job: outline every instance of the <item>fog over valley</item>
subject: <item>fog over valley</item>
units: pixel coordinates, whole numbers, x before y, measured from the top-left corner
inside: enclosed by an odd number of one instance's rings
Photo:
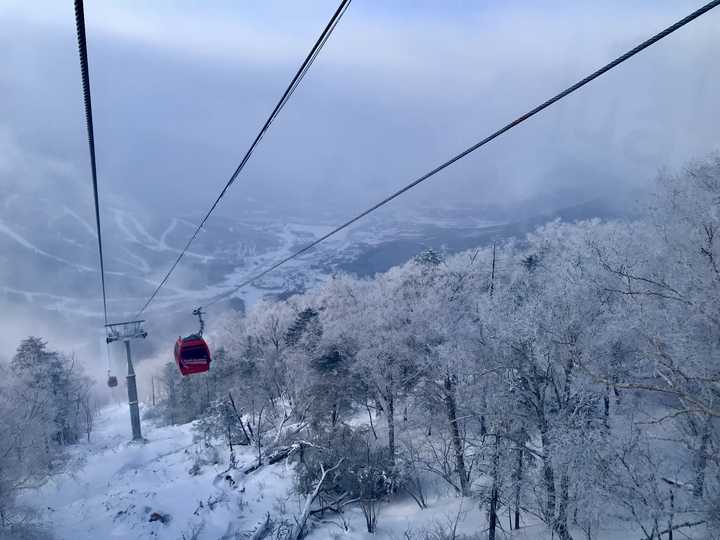
[[[720,286],[720,0],[492,2],[408,0],[229,1],[0,1],[0,390],[0,540],[185,539],[588,540],[720,540],[720,367]]]
[[[356,6],[276,123],[170,283],[169,295],[192,289],[187,305],[252,267],[251,257],[272,254],[287,238],[289,222],[329,228],[468,145],[686,10],[686,3],[657,2],[650,11],[631,7],[617,20],[612,4],[556,4],[564,16],[560,25],[555,12],[530,5],[505,9],[449,3],[442,8],[428,4],[408,9],[371,2]],[[109,302],[114,315],[128,315],[161,276],[236,164],[332,6],[319,2],[310,9],[269,2],[263,10],[249,4],[211,8],[135,3],[132,10],[99,1],[87,9],[93,52],[90,56],[103,221],[107,232]],[[676,168],[717,148],[716,113],[720,112],[715,22],[709,17],[604,78],[393,203],[379,216],[416,237],[428,236],[414,223],[452,228],[469,219],[476,223],[513,223],[599,200],[625,209],[664,167]],[[9,2],[0,9],[4,69],[0,75],[0,183],[3,299],[14,311],[3,310],[12,336],[0,354],[12,355],[16,340],[46,320],[55,343],[74,343],[100,308],[96,295],[92,205],[71,5],[62,3]],[[309,257],[317,267],[338,268],[335,259],[348,257],[330,249]],[[362,222],[358,233],[389,240],[395,227],[379,235]],[[377,271],[403,261],[395,257],[372,268]],[[264,47],[252,44],[262,32]]]

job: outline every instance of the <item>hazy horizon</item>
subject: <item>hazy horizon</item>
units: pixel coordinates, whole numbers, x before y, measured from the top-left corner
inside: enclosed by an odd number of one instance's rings
[[[255,216],[278,227],[297,220],[330,226],[386,195],[697,7],[697,2],[663,2],[639,5],[622,3],[516,4],[453,2],[353,3],[309,73],[209,223],[220,228],[223,218],[241,222]],[[166,270],[190,229],[179,224],[161,244],[161,235],[175,219],[197,220],[215,197],[336,6],[326,1],[305,5],[279,3],[116,3],[101,1],[86,7],[102,215],[110,264],[128,277],[109,277],[109,293],[114,306],[126,296],[140,299]],[[660,170],[677,168],[720,149],[716,120],[720,113],[720,65],[714,60],[720,40],[720,18],[711,12],[544,113],[437,176],[385,209],[385,216],[427,215],[430,222],[452,212],[476,213],[478,222],[505,215],[509,221],[598,199],[618,202],[647,187]],[[7,256],[0,274],[6,323],[14,340],[33,332],[57,340],[57,313],[72,322],[75,296],[99,309],[90,178],[72,3],[8,1],[0,9],[0,90],[4,99],[0,101],[0,243]],[[178,291],[202,289],[203,272],[186,260],[171,283]],[[134,216],[153,238],[119,228],[117,209]],[[202,234],[192,249],[211,255],[221,248],[211,234]],[[128,255],[126,243],[149,242],[151,248]],[[57,245],[60,224],[70,236]],[[10,355],[16,344],[8,343],[0,355]],[[30,303],[16,300],[38,292]],[[53,301],[65,307],[45,310]]]

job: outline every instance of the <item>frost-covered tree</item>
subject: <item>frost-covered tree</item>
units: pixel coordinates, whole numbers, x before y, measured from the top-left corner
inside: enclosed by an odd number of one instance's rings
[[[316,288],[280,301],[258,303],[243,317],[229,313],[215,332],[216,360],[210,373],[187,382],[168,372],[164,402],[170,421],[181,422],[203,416],[207,433],[235,441],[242,439],[226,406],[231,397],[248,436],[258,448],[258,467],[265,456],[290,455],[297,460],[301,492],[313,493],[323,477],[319,498],[340,512],[349,492],[362,502],[369,530],[376,528],[377,504],[403,490],[425,508],[428,479],[438,477],[460,496],[474,498],[487,512],[490,539],[500,530],[499,519],[508,509],[515,529],[526,515],[539,516],[560,539],[593,538],[612,519],[625,519],[654,540],[671,532],[720,521],[720,430],[720,371],[716,360],[720,343],[720,208],[720,159],[697,164],[681,174],[662,176],[648,210],[629,221],[550,222],[522,239],[448,256],[429,251],[383,274],[364,279],[338,275]],[[58,358],[44,355],[41,344],[28,342],[18,358],[18,374],[27,361],[52,373]],[[322,474],[334,466],[332,479]]]
[[[51,474],[60,469],[65,459],[64,446],[76,443],[83,437],[89,437],[92,427],[91,383],[74,360],[49,349],[46,342],[38,337],[29,337],[21,342],[8,367],[2,366],[6,375],[0,383],[0,473],[0,536],[4,527],[11,525],[16,520],[17,512],[13,505],[14,498],[20,490],[39,485]]]
[[[693,471],[676,480],[689,484],[698,501],[714,497],[718,490],[718,461],[715,449],[720,441],[720,368],[714,359],[718,357],[720,342],[720,319],[717,308],[720,303],[720,157],[692,165],[680,174],[662,174],[657,190],[640,223],[618,227],[618,233],[596,245],[598,263],[606,274],[606,290],[624,300],[624,310],[617,323],[634,329],[639,337],[636,344],[641,361],[630,363],[616,380],[622,388],[645,390],[655,394],[656,403],[663,397],[672,408],[664,414],[682,433]]]
[[[394,461],[396,453],[396,417],[398,404],[417,383],[421,366],[416,362],[414,337],[409,309],[414,293],[412,286],[406,283],[403,273],[399,271],[391,271],[370,282],[363,283],[356,292],[358,303],[356,307],[348,316],[348,322],[354,330],[355,341],[358,345],[353,371],[364,382],[369,394],[384,415],[387,433],[387,449],[390,460]]]

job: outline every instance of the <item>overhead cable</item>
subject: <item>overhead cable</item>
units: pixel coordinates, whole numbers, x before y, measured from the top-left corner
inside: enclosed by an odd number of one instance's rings
[[[569,95],[676,31],[719,5],[720,0],[715,0],[706,4],[697,10],[641,43],[592,73],[484,138],[383,199],[377,203],[338,226],[311,243],[273,264],[264,270],[252,276],[209,301],[204,307],[210,306],[227,297],[315,247],[348,227],[364,217],[390,202],[475,151]]]
[[[105,325],[109,324],[108,319],[103,251],[99,204],[97,173],[95,147],[92,108],[88,61],[83,0],[74,0],[79,55],[81,70],[83,92],[90,158],[96,227],[97,235],[104,318]]]
[[[275,119],[298,87],[350,4],[351,0],[342,0],[332,17],[315,43],[276,105],[245,154],[240,163],[230,177],[210,208],[206,213],[165,275],[146,302],[138,312],[137,316],[141,315],[153,301],[159,292],[166,283],[181,260],[204,226],[210,216],[249,160],[253,152]]]

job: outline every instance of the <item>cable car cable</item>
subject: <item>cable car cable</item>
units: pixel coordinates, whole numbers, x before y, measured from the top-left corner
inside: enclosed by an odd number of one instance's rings
[[[186,252],[194,241],[212,213],[245,166],[258,144],[282,109],[295,91],[317,57],[350,4],[351,0],[342,0],[332,17],[315,43],[276,105],[245,154],[240,163],[227,182],[216,199],[199,224],[170,268],[144,305],[137,313],[138,318],[153,301],[158,293],[166,283],[173,272],[184,256]]]
[[[315,247],[329,238],[413,188],[478,149],[557,102],[654,44],[716,7],[720,4],[720,0],[715,0],[706,4],[697,10],[646,40],[609,63],[532,109],[481,140],[385,198],[371,207],[345,222],[306,246],[277,262],[261,272],[245,280],[228,291],[219,295],[205,304],[206,308],[231,295],[240,289],[263,277],[274,270]]]
[[[85,24],[83,0],[75,0],[74,4],[75,10],[76,25],[81,71],[89,149],[94,201],[94,206],[98,245],[100,272],[105,326],[108,324],[108,319],[103,251],[99,205],[95,147],[92,108]]]

